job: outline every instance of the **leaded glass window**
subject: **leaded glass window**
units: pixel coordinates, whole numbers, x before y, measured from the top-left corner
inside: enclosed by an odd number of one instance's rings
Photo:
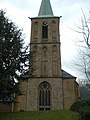
[[[50,110],[51,106],[51,88],[49,84],[50,83],[45,82],[41,83],[41,84],[39,88],[39,109],[42,110]]]

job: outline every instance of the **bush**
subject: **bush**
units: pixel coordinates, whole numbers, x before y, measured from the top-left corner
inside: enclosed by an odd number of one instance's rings
[[[90,107],[81,107],[79,110],[79,115],[80,113],[81,120],[90,120]]]
[[[85,107],[90,107],[90,100],[82,100],[78,101],[74,103],[73,104],[70,109],[71,110],[77,112],[79,112],[80,108]]]

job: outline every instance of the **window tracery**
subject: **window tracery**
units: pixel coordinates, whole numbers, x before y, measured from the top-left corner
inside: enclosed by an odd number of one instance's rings
[[[44,82],[40,84],[39,89],[39,109],[42,110],[47,110],[48,109],[49,111],[51,104],[51,87],[49,83],[45,82]]]

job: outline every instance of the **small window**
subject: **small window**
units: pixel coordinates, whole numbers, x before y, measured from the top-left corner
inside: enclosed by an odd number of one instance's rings
[[[48,38],[48,25],[46,21],[43,22],[42,31],[42,38]]]

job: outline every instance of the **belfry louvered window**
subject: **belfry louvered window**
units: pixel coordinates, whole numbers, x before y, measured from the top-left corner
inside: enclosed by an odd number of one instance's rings
[[[48,38],[48,25],[46,21],[44,21],[42,27],[42,36],[43,40],[44,38]]]
[[[46,82],[44,82],[40,85],[39,90],[39,110],[50,110],[51,106],[51,89],[50,85]]]

